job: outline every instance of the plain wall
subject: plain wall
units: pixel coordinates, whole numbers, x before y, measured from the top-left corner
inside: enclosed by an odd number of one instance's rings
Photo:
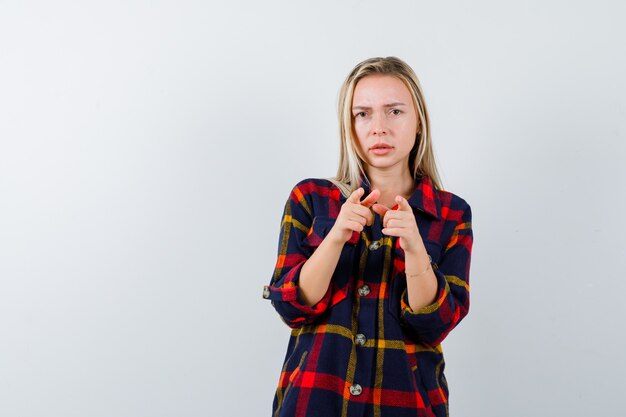
[[[471,312],[444,342],[452,417],[619,415],[626,381],[623,328],[626,257],[624,209],[626,110],[625,3],[618,1],[320,1],[200,1],[0,2],[0,416],[71,416],[268,416],[290,333],[261,293],[274,268],[282,210],[290,190],[300,179],[335,175],[339,150],[336,105],[339,86],[353,66],[367,57],[397,55],[413,66],[422,82],[430,112],[435,148],[445,188],[465,198],[472,205],[475,240],[470,280]]]

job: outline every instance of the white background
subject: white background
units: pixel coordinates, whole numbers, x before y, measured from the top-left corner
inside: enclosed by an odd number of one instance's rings
[[[10,417],[43,416],[268,416],[290,333],[261,293],[274,268],[281,212],[290,190],[300,179],[335,175],[339,150],[336,105],[340,84],[354,65],[367,57],[397,55],[413,66],[423,85],[432,120],[433,137],[445,188],[465,198],[473,208],[475,241],[471,274],[472,302],[469,315],[444,342],[452,417],[620,415],[626,378],[623,326],[626,259],[625,197],[626,71],[626,7],[622,1],[312,1],[175,1],[37,2],[0,0],[0,415]]]

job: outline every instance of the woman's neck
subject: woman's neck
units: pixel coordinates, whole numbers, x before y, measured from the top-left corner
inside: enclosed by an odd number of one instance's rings
[[[383,171],[370,167],[368,170],[368,176],[371,186],[371,190],[378,189],[381,193],[381,199],[386,200],[393,200],[396,195],[400,195],[408,199],[412,194],[415,188],[415,182],[408,169],[404,169],[401,173],[388,171]]]

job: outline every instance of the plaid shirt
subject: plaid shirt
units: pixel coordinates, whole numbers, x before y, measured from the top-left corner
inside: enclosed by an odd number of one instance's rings
[[[413,312],[408,303],[403,251],[398,238],[382,235],[381,217],[374,212],[375,223],[356,233],[345,243],[329,287],[322,300],[312,306],[305,305],[298,291],[298,281],[301,268],[332,227],[346,198],[333,183],[324,179],[307,179],[299,182],[291,192],[283,213],[276,266],[270,284],[263,289],[263,297],[270,300],[282,319],[292,330],[273,405],[273,417],[292,417],[372,416],[383,417],[448,416],[448,389],[444,373],[444,359],[440,343],[468,312],[470,258],[473,240],[470,207],[463,199],[449,192],[435,190],[429,177],[423,176],[409,199],[426,249],[431,258],[438,286],[436,302]],[[366,197],[370,191],[369,185],[361,178]]]

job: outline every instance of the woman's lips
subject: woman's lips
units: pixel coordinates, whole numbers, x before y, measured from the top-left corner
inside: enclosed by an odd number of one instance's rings
[[[376,155],[385,155],[391,152],[393,148],[391,147],[379,147],[377,148],[371,148],[370,151],[371,152]]]

